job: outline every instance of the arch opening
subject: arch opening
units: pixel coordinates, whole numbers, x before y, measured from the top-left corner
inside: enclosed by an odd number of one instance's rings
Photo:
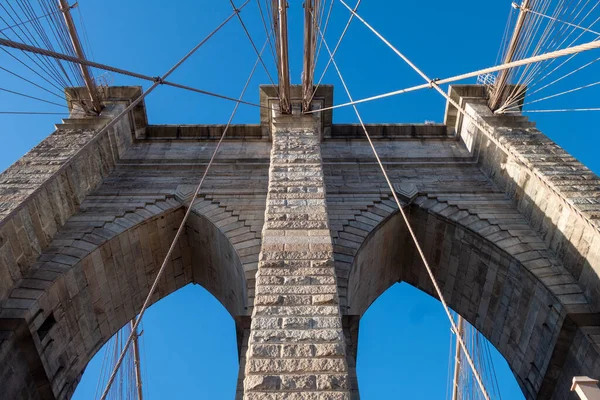
[[[479,331],[506,360],[526,398],[536,398],[565,317],[555,309],[559,304],[554,295],[513,257],[491,242],[455,222],[412,205],[408,210],[412,224],[448,305]],[[348,282],[348,314],[360,318],[377,298],[397,282],[405,282],[436,298],[434,288],[413,244],[400,214],[396,211],[378,225],[364,241],[354,259]]]
[[[32,317],[28,322],[33,349],[40,361],[48,387],[57,399],[71,398],[87,364],[103,345],[123,326],[138,314],[184,215],[185,208],[178,206],[150,217],[126,229],[102,232],[107,236],[98,245],[86,244],[86,250],[79,253],[79,259],[59,274],[33,303],[28,311]],[[153,304],[192,283],[200,285],[220,303],[238,323],[238,317],[245,315],[247,292],[244,272],[236,251],[225,235],[205,217],[193,212],[187,222],[184,234],[180,238],[156,290],[151,300]],[[54,255],[42,255],[33,273],[55,268]],[[31,373],[23,372],[24,380],[11,379],[16,393],[31,385]],[[185,312],[192,314],[196,311],[183,304]],[[1,343],[7,349],[16,343]],[[59,233],[56,240],[63,240],[64,234]],[[18,293],[20,287],[15,287],[12,293]],[[237,348],[240,347],[239,328]]]
[[[395,394],[400,393],[409,398],[446,399],[451,398],[451,384],[454,365],[455,342],[451,340],[453,336],[445,313],[437,300],[407,283],[396,283],[386,290],[368,309],[361,320],[358,345],[357,374],[362,399],[393,398]],[[505,359],[491,346],[491,353],[502,399],[525,399]],[[465,362],[462,367],[470,373],[468,366]],[[488,391],[493,392],[488,385]]]
[[[234,321],[221,302],[200,285],[189,284],[162,299],[150,307],[143,320],[139,338],[143,393],[147,398],[186,398],[189,393],[200,393],[205,397],[213,399],[230,399],[235,396],[237,377],[239,367],[235,325]],[[96,354],[88,364],[76,389],[72,399],[79,400],[98,398],[97,393],[105,387],[108,373],[102,369],[105,358],[111,359],[114,336]],[[129,358],[123,367],[134,368]],[[108,358],[104,355],[109,351]]]

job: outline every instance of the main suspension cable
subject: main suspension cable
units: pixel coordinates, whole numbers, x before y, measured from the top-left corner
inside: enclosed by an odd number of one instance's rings
[[[13,41],[6,39],[0,38],[0,46],[4,46],[60,59],[120,74],[164,85],[179,88],[190,91],[235,102],[239,102],[235,98],[188,86],[172,82],[165,80],[168,75],[161,77],[153,77],[137,73],[106,65],[64,54]],[[205,42],[209,39],[232,18],[235,16],[235,11],[203,41]],[[244,101],[240,103],[263,108],[260,104]],[[237,10],[240,10],[248,4],[248,0]]]
[[[600,40],[594,40],[594,41],[571,47],[516,61],[482,69],[448,78],[432,80],[427,83],[378,95],[317,110],[306,112],[311,113],[325,111],[350,106],[394,96],[423,89],[434,88],[437,86],[483,75],[533,63],[592,50],[600,48]],[[392,46],[386,41],[389,46]]]

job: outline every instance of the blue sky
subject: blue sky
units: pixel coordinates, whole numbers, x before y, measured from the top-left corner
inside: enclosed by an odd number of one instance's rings
[[[238,369],[233,321],[215,299],[200,287],[188,286],[150,308],[144,323],[146,385],[149,399],[178,398],[232,399]],[[368,310],[361,323],[358,372],[362,399],[390,399],[421,394],[424,387],[428,392],[426,398],[445,398],[450,329],[439,303],[405,284],[392,287]],[[510,9],[510,0],[449,2],[444,0],[410,1],[365,0],[359,12],[431,77],[442,78],[495,64],[500,41]],[[92,50],[88,55],[96,61],[154,76],[161,75],[232,12],[228,1],[184,0],[168,3],[156,0],[105,0],[101,2],[81,0],[80,5]],[[421,79],[358,21],[354,21],[336,58],[354,98],[361,98],[422,83]],[[173,81],[234,97],[238,96],[255,59],[255,54],[238,22],[234,19],[171,77]],[[230,102],[166,87],[159,87],[146,101],[150,123],[226,123],[233,106]],[[540,129],[593,170],[600,171],[597,149],[600,142],[597,113],[558,113],[554,114],[531,114]],[[439,94],[427,90],[358,106],[365,122],[442,122],[445,102]],[[51,132],[59,116],[1,116],[0,170],[6,168]],[[303,10],[301,0],[289,0],[290,63],[292,83],[301,83]],[[540,103],[538,108],[598,107],[598,91],[597,87]],[[64,111],[59,107],[20,98],[0,92],[1,111]],[[262,46],[265,35],[256,5],[253,1],[241,14],[258,46]],[[96,388],[99,360],[94,358],[76,393],[75,399],[91,399]],[[327,35],[328,44],[333,47],[350,14],[336,1]],[[503,399],[523,398],[515,382],[503,361],[497,356]],[[52,100],[61,101],[0,71],[1,86]],[[258,123],[258,109],[242,105],[233,123]],[[269,82],[265,72],[258,69],[245,100],[258,101],[258,84]],[[332,68],[323,81],[335,85],[335,104],[348,101]],[[132,78],[109,74],[106,79],[116,85],[150,85]],[[334,111],[334,122],[357,122],[350,108]],[[593,81],[589,72],[564,81],[566,89]],[[0,53],[0,66],[21,71],[6,55]],[[320,76],[327,58],[324,49],[319,59],[316,76]],[[276,76],[273,62],[267,50],[265,57],[272,75]]]

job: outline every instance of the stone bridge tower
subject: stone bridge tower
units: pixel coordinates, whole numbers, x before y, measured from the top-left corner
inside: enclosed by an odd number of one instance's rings
[[[359,399],[355,366],[359,320],[372,302],[395,282],[404,281],[433,295],[433,289],[359,125],[333,125],[331,111],[312,117],[296,114],[283,116],[262,108],[260,125],[233,125],[200,194],[153,300],[157,301],[189,283],[201,284],[219,300],[236,320],[240,360],[239,399]],[[568,389],[574,374],[600,378],[600,233],[598,229],[600,186],[598,177],[537,130],[524,116],[494,116],[486,106],[482,86],[453,86],[451,96],[489,126],[505,148],[499,148],[448,106],[444,125],[367,125],[450,306],[484,334],[507,360],[527,399],[575,399]],[[0,176],[0,396],[9,399],[69,399],[86,365],[99,348],[139,311],[191,198],[192,191],[224,126],[148,126],[143,104],[101,137],[94,132],[141,94],[139,87],[110,88],[108,106],[100,117],[66,119],[57,130]],[[321,87],[314,100],[325,106],[332,104],[332,86]],[[273,86],[261,87],[261,104],[272,106],[275,99]],[[294,86],[291,99],[300,98],[300,88]]]

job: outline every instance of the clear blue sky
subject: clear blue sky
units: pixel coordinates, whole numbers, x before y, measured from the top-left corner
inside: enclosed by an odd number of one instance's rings
[[[151,307],[144,322],[146,386],[149,399],[231,399],[235,390],[238,366],[233,322],[223,307],[202,288],[189,286]],[[362,399],[428,398],[440,399],[445,397],[449,344],[449,327],[439,303],[407,285],[392,286],[368,311],[361,322],[358,369]],[[412,1],[365,0],[359,12],[429,75],[441,78],[493,65],[510,8],[511,0],[450,2],[442,0]],[[96,61],[154,76],[161,75],[184,54],[232,12],[227,1],[187,0],[168,2],[153,0],[105,0],[101,2],[81,0],[80,5],[92,50],[90,56]],[[362,25],[355,20],[336,58],[354,97],[361,98],[422,83],[421,79]],[[173,75],[171,80],[237,98],[255,58],[254,53],[238,22],[234,19]],[[233,103],[167,87],[159,87],[146,101],[150,123],[226,123]],[[532,114],[540,129],[595,171],[600,171],[598,113]],[[359,106],[365,122],[422,122],[426,120],[443,121],[445,101],[434,91],[423,91]],[[7,167],[51,132],[59,116],[1,116],[0,171]],[[302,0],[289,0],[291,82],[300,83],[302,52]],[[540,108],[599,107],[597,87],[538,104]],[[36,102],[0,92],[1,111],[62,111],[59,107]],[[79,387],[74,399],[90,399],[95,391],[100,361],[94,358]],[[504,361],[496,356],[504,400],[523,398]],[[258,46],[263,45],[264,33],[256,5],[253,1],[242,14]],[[348,12],[337,2],[327,36],[328,41],[333,47],[348,17]],[[1,86],[58,101],[0,71]],[[258,123],[258,109],[241,106],[234,123]],[[335,84],[335,104],[348,101],[332,68],[323,82]],[[258,101],[258,84],[269,82],[264,72],[259,70],[248,92],[247,100]],[[354,113],[349,108],[335,111],[334,122],[357,122]],[[131,78],[113,75],[109,78],[117,85],[150,85]],[[564,84],[567,89],[593,80],[589,73]],[[0,54],[0,66],[21,71],[5,54]],[[317,68],[318,77],[327,58],[323,50]],[[275,69],[268,52],[264,56],[274,77]]]

